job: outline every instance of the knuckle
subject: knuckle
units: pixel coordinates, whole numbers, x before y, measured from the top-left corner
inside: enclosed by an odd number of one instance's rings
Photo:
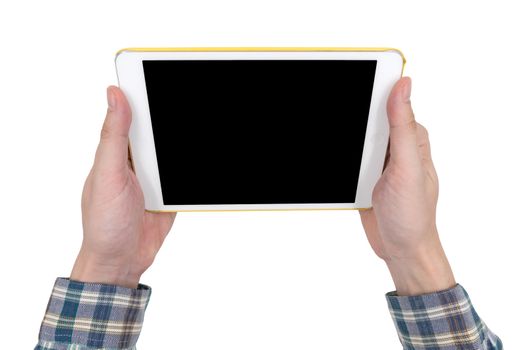
[[[100,139],[102,140],[106,140],[110,138],[111,134],[111,132],[105,122],[100,132]]]
[[[102,140],[106,140],[110,139],[112,134],[111,132],[111,128],[109,124],[108,118],[107,117],[105,121],[104,119],[104,124],[102,124],[102,129],[100,129],[100,139]]]
[[[418,124],[414,118],[412,118],[406,125],[408,129],[412,132],[416,132],[417,130],[417,126]]]
[[[103,122],[103,124],[100,133],[100,139],[102,140],[109,139],[111,135],[110,129],[111,117],[110,119],[111,113],[109,107],[108,107],[106,116]]]

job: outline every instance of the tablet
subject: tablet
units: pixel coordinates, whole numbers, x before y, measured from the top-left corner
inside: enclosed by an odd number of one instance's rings
[[[144,193],[145,209],[154,212],[238,210],[292,210],[359,209],[370,208],[373,188],[382,174],[389,136],[386,103],[391,89],[402,74],[405,60],[400,50],[384,48],[363,49],[347,48],[126,48],[117,52],[115,62],[119,86],[127,97],[132,111],[132,120],[129,136],[129,148],[133,169]]]

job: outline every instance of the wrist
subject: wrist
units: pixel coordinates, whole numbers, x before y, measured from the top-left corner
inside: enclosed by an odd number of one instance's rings
[[[393,258],[386,261],[388,267],[396,288],[397,295],[402,296],[412,296],[436,292],[452,288],[456,285],[455,279],[451,268],[445,253],[438,238],[435,242],[420,247],[414,252],[406,257]]]
[[[78,255],[70,275],[70,279],[81,282],[105,284],[116,285],[128,288],[137,288],[139,283],[140,277],[135,275],[130,272],[130,264],[123,261],[117,261],[106,259],[102,259],[92,254],[85,252],[81,249]]]

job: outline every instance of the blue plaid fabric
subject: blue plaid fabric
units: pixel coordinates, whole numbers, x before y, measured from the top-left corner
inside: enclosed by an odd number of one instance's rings
[[[107,350],[122,349],[134,350],[141,330],[144,315],[151,293],[151,288],[142,284],[136,289],[100,284],[78,282],[63,278],[58,278],[55,283],[45,316],[41,326],[38,344],[34,350],[84,350],[103,349]],[[467,293],[460,284],[448,290],[417,296],[397,296],[395,292],[387,293],[386,298],[402,345],[405,350],[499,350],[503,349],[500,339],[490,331],[474,310]]]
[[[73,350],[96,349],[134,349],[141,330],[144,315],[151,293],[151,288],[141,284],[135,289],[103,284],[85,283],[74,281],[64,278],[58,278],[55,283],[40,330],[39,341],[35,350]]]
[[[386,296],[390,312],[396,326],[399,338],[405,350],[498,350],[503,349],[502,342],[495,334],[491,332],[475,311],[467,293],[461,285],[457,284],[454,288],[442,291],[418,296],[397,296],[395,292],[389,292]]]

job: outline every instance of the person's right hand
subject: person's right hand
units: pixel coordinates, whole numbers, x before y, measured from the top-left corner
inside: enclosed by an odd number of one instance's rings
[[[436,211],[438,195],[438,178],[431,158],[430,145],[427,130],[415,120],[410,101],[411,85],[410,77],[400,78],[392,90],[387,103],[387,110],[390,129],[390,141],[385,170],[374,188],[372,199],[372,208],[359,211],[362,223],[370,243],[376,254],[386,262],[395,284],[398,295],[414,295],[444,290],[456,285],[452,271],[440,242],[436,225]]]

